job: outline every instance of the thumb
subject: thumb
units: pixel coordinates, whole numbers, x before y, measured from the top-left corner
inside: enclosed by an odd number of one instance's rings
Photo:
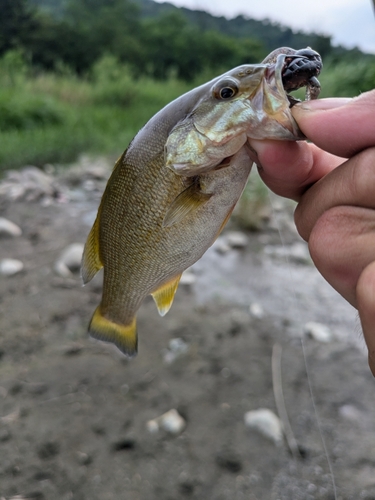
[[[292,113],[303,133],[315,144],[320,148],[333,154],[347,159],[365,148],[375,145],[374,131],[375,127],[375,90],[362,94],[358,97],[352,99],[344,98],[332,98],[307,101],[295,105],[292,109]]]

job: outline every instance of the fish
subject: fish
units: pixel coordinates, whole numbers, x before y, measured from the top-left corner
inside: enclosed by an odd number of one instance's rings
[[[135,137],[115,165],[102,197],[96,219],[87,238],[82,259],[81,273],[83,284],[87,283],[104,267],[102,298],[91,319],[88,331],[93,338],[113,343],[125,356],[132,357],[137,353],[138,340],[136,322],[136,314],[146,296],[152,295],[160,315],[164,316],[170,309],[183,271],[193,265],[215,241],[227,222],[246,185],[254,159],[249,139],[301,140],[305,138],[293,118],[290,109],[294,102],[283,87],[283,76],[293,63],[297,69],[299,86],[316,86],[321,62],[320,56],[310,48],[299,51],[288,48],[281,48],[272,52],[261,64],[241,65],[177,98],[153,116]],[[288,74],[288,85],[293,85],[293,75]],[[310,69],[315,64],[315,72]]]

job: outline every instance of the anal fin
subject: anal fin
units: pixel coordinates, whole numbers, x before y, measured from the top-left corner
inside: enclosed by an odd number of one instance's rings
[[[173,302],[174,298],[181,276],[181,274],[164,284],[151,294],[155,302],[158,309],[159,315],[163,316],[168,312]]]
[[[104,317],[102,314],[99,306],[95,311],[89,326],[89,333],[93,338],[107,342],[111,342],[117,346],[123,353],[129,357],[134,357],[137,353],[137,344],[136,321],[135,316],[129,325],[124,325],[116,323]]]
[[[203,193],[197,184],[192,184],[190,186],[177,196],[170,206],[163,220],[163,227],[169,227],[181,221],[187,216],[192,214],[210,199],[212,195],[211,193]]]

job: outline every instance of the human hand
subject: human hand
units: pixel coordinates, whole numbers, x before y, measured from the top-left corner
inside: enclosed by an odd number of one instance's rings
[[[375,377],[375,90],[363,94],[356,99],[325,99],[301,103],[293,108],[293,114],[303,132],[314,144],[304,142],[292,143],[277,143],[273,141],[252,141],[251,145],[258,154],[261,176],[266,184],[278,194],[299,201],[295,214],[295,220],[299,233],[308,243],[312,258],[319,271],[336,290],[358,310],[369,353],[370,369]]]

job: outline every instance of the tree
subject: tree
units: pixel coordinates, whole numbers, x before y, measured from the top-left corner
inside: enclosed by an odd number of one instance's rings
[[[28,7],[26,0],[0,0],[1,23],[0,24],[0,55],[11,49],[18,48],[26,45],[33,33],[37,28],[37,24],[35,20],[34,11]]]

